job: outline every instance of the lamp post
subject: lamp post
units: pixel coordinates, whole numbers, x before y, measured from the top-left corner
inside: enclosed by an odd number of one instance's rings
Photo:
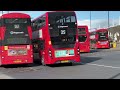
[[[109,10],[108,12],[108,30],[109,28],[110,25],[109,24]],[[108,36],[110,36],[110,34],[109,29],[108,32]]]
[[[108,29],[109,27],[109,10],[108,12]]]
[[[90,31],[91,29],[91,10],[90,12]]]
[[[2,14],[3,16],[3,12],[2,10]]]

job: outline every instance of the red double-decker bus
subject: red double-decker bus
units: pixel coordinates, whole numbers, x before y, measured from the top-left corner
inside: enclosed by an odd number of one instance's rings
[[[78,34],[79,40],[78,38],[80,47],[80,52],[90,52],[90,35],[88,30],[88,26],[78,26]]]
[[[36,56],[37,58],[37,54],[39,54],[39,58],[41,61],[41,62],[43,65],[61,63],[65,63],[80,62],[80,54],[77,31],[77,22],[76,15],[74,11],[67,11],[69,12],[63,11],[58,11],[54,12],[47,12],[43,15],[37,18],[32,21],[33,33],[33,49]]]
[[[8,14],[3,14],[0,18],[0,65],[18,64],[29,64],[33,63],[33,57],[32,44],[31,39],[32,41],[32,35],[31,20],[30,16],[26,14],[22,13],[6,13]]]
[[[106,29],[98,29],[100,30],[96,30],[92,32],[90,32],[91,46],[91,48],[107,48],[105,49],[110,48],[110,45],[108,37],[108,30]]]

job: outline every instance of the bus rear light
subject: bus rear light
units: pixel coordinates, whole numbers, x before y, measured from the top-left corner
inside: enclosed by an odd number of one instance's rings
[[[3,50],[2,52],[4,52]]]
[[[3,56],[2,58],[4,58]]]
[[[100,43],[100,41],[97,42]]]
[[[105,42],[108,43],[108,41]]]
[[[52,56],[50,52],[49,55],[50,56]]]
[[[52,56],[52,52],[53,51],[49,50],[49,56]]]
[[[51,41],[48,41],[48,44],[51,45]]]
[[[49,52],[50,53],[51,53],[50,49]]]
[[[27,45],[27,49],[29,50],[30,49],[30,45]]]
[[[30,56],[33,57],[33,55]]]
[[[24,61],[27,62],[27,60]]]
[[[80,54],[80,50],[78,46],[77,52],[78,56]]]
[[[76,42],[78,42],[78,39],[76,39]]]
[[[8,46],[4,46],[4,50],[8,50]]]

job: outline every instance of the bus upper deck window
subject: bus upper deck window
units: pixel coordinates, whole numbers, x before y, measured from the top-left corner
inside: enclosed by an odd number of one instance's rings
[[[76,20],[75,21],[75,16],[71,16],[71,22],[75,22]]]
[[[69,15],[66,19],[66,22],[70,22],[70,16]]]

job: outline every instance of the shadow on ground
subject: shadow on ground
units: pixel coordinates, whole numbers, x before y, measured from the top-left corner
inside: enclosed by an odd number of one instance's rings
[[[94,62],[102,59],[101,57],[87,57],[81,56],[81,62],[79,63],[75,63],[72,65],[85,65],[85,64]]]
[[[89,63],[102,59],[101,57],[90,57],[86,56],[88,57],[84,56],[81,56],[81,62],[79,63],[62,63],[58,64],[48,65],[46,66],[53,67],[58,67],[71,66],[79,65],[83,65],[87,63]],[[16,65],[4,65],[0,67],[9,68],[22,68],[31,67],[42,66],[41,63],[37,62],[36,62],[32,64],[30,64]]]
[[[85,54],[88,53],[86,54],[98,52],[98,50],[96,49],[91,49],[90,52],[82,52],[79,54]]]
[[[81,62],[79,63],[75,63],[71,64],[73,63],[69,63],[59,64],[51,65],[51,67],[57,67],[70,66],[83,65],[87,64],[88,63],[94,62],[103,58],[99,57],[87,57],[81,56]]]
[[[85,57],[86,56],[81,56],[81,62],[84,63],[89,63],[102,59],[102,57],[87,57],[89,56]]]
[[[34,63],[32,64],[23,64],[19,65],[21,64],[9,65],[3,65],[0,67],[7,68],[20,68],[33,67],[42,65],[38,63]]]
[[[109,78],[110,79],[114,79],[119,76],[120,76],[120,73],[117,74]]]

